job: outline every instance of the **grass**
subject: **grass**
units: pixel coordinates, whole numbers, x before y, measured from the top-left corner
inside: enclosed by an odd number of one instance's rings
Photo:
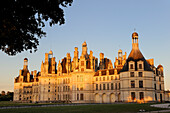
[[[162,108],[158,108],[150,107],[151,104],[101,104],[97,105],[87,105],[71,106],[64,106],[48,107],[43,107],[27,108],[11,109],[2,109],[1,108],[0,113],[115,113],[128,112],[130,113],[137,112],[141,109],[145,109],[147,111],[152,111],[163,110]]]
[[[43,105],[47,105],[60,104],[58,103],[19,103],[11,101],[0,101],[0,107],[4,107],[13,106],[30,106]]]

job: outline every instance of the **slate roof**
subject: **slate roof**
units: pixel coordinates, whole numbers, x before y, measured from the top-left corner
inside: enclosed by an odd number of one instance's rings
[[[127,60],[126,61],[126,62],[123,67],[121,71],[122,72],[129,71],[129,65],[128,65],[130,61],[134,61],[135,63],[135,71],[137,71],[137,62],[139,61],[143,61],[144,63],[144,71],[153,71],[150,67],[150,65],[149,65],[144,57],[139,49],[132,49],[130,54],[129,55]]]

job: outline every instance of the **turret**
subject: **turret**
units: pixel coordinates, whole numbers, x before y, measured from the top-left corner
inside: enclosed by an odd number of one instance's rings
[[[23,68],[24,70],[28,70],[28,59],[26,58],[24,58],[24,64]]]

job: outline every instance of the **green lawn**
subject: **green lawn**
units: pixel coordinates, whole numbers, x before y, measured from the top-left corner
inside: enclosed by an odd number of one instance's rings
[[[14,106],[30,106],[43,105],[47,105],[58,104],[62,104],[60,103],[19,103],[11,101],[0,101],[0,107]]]
[[[141,109],[145,109],[147,111],[151,111],[164,110],[160,108],[158,108],[150,107],[151,104],[100,104],[98,105],[87,105],[71,106],[64,106],[50,107],[42,108],[44,107],[28,108],[11,109],[5,109],[7,110],[2,109],[1,108],[0,113],[114,113],[127,112],[131,113],[134,112],[138,112],[140,108]]]

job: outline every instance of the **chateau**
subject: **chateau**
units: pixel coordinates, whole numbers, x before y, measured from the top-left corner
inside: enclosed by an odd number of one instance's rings
[[[165,93],[163,68],[162,64],[157,67],[154,66],[154,59],[145,59],[141,52],[139,48],[138,39],[138,33],[134,32],[132,35],[132,50],[127,58],[126,51],[124,55],[121,49],[118,51],[118,55],[115,59],[114,66],[110,59],[104,57],[104,53],[100,53],[100,60],[94,56],[91,50],[89,55],[87,52],[87,44],[85,41],[82,45],[82,52],[79,58],[79,52],[76,46],[74,52],[74,56],[72,59],[69,52],[63,59],[57,63],[54,56],[52,51],[45,53],[45,60],[41,65],[41,70],[40,72],[28,70],[28,60],[26,57],[24,60],[24,64],[23,69],[19,71],[19,76],[14,79],[14,101],[23,102],[57,102],[62,101],[76,103],[103,103],[126,102],[155,102],[159,101],[161,102],[170,100],[169,96],[170,94]]]

